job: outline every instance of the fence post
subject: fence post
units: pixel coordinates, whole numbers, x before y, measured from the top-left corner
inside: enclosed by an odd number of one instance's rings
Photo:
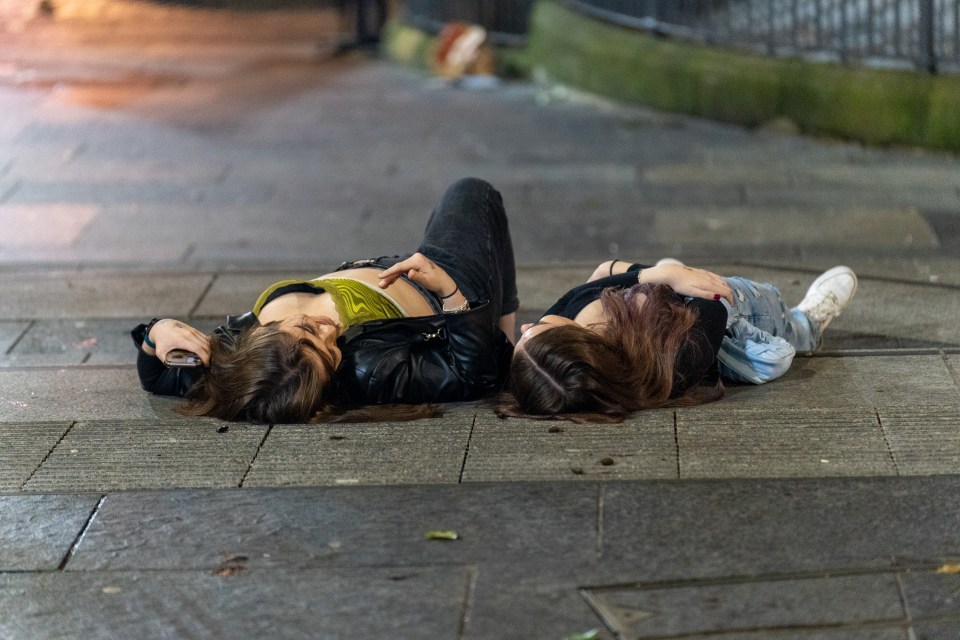
[[[933,75],[937,72],[937,60],[935,44],[934,0],[919,0],[920,4],[919,9],[919,29],[920,31],[918,39],[920,47],[918,65]]]

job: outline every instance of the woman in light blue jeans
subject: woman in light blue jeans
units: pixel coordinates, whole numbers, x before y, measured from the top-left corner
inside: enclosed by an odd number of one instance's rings
[[[575,286],[556,301],[537,322],[523,325],[512,356],[508,393],[503,396],[496,411],[503,417],[561,418],[581,422],[617,422],[634,411],[670,406],[685,406],[718,400],[724,393],[715,372],[730,380],[759,384],[776,379],[789,370],[796,352],[817,349],[823,331],[851,300],[858,286],[855,274],[847,267],[834,267],[816,278],[797,307],[787,307],[776,287],[738,277],[725,278],[706,270],[691,268],[668,257],[651,266],[617,260],[601,263],[585,283]]]

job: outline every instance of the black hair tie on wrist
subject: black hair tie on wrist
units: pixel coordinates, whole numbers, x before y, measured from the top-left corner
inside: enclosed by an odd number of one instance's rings
[[[614,275],[613,272],[613,268],[615,264],[620,261],[618,259],[614,259],[611,263],[609,269],[609,274],[610,276]]]
[[[441,301],[442,300],[446,300],[452,297],[458,292],[459,292],[459,287],[457,284],[454,292],[446,296],[440,296]]]

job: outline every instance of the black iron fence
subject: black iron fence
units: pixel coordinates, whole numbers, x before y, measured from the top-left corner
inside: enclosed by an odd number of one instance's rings
[[[439,32],[443,25],[450,22],[464,22],[481,25],[488,31],[492,40],[498,44],[519,45],[523,43],[528,30],[528,19],[535,0],[405,0],[406,19],[418,26],[434,33]]]
[[[621,25],[699,39],[712,44],[748,48],[770,55],[800,55],[814,59],[926,70],[932,72],[960,72],[960,0],[562,0],[567,6]]]
[[[798,55],[819,60],[916,69],[945,73],[960,73],[960,0],[560,0],[568,7],[623,26],[696,39],[712,44],[745,48],[770,55]],[[456,21],[476,23],[488,29],[497,43],[521,44],[527,31],[529,15],[535,0],[405,0],[407,19],[435,33],[446,23]]]

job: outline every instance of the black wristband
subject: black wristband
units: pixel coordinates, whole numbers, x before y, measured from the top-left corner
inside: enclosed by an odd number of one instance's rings
[[[442,300],[446,300],[452,297],[458,292],[459,292],[459,287],[457,284],[454,292],[446,296],[440,296],[441,301]]]
[[[157,318],[153,318],[146,326],[143,332],[143,338],[142,342],[146,345],[152,349],[156,350],[156,345],[149,337],[150,330],[154,327],[153,326],[161,319]]]

